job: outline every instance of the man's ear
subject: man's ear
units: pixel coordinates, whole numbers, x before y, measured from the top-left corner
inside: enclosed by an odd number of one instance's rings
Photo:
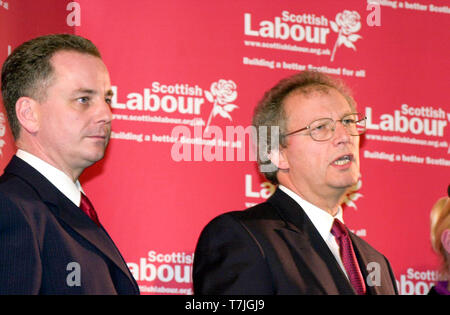
[[[271,150],[271,151],[268,156],[271,161],[278,169],[283,170],[288,170],[289,168],[289,164],[286,158],[285,151],[283,148],[279,148],[281,149],[277,149]]]
[[[38,110],[39,105],[37,101],[29,97],[20,97],[16,103],[16,115],[19,122],[22,128],[23,129],[32,134],[36,133],[39,129]]]

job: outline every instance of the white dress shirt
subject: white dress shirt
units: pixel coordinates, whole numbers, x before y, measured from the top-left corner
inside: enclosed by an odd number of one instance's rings
[[[19,149],[16,154],[16,156],[23,160],[35,169],[40,173],[48,180],[62,193],[78,207],[80,206],[82,188],[78,180],[75,182],[67,175],[63,172],[39,158],[34,155],[23,150]]]
[[[321,209],[305,200],[291,190],[286,187],[282,185],[278,185],[280,189],[287,194],[299,204],[305,212],[323,239],[336,259],[344,274],[348,277],[339,252],[339,246],[336,241],[334,235],[330,232],[335,218],[339,219],[344,224],[343,217],[342,209],[340,206],[337,213],[334,217],[324,210]]]

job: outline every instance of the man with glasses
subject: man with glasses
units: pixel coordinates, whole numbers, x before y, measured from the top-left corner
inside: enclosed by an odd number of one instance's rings
[[[348,190],[357,182],[359,175],[359,136],[365,132],[366,117],[356,111],[356,104],[342,83],[318,72],[305,71],[282,80],[266,94],[257,106],[253,119],[253,124],[258,133],[258,164],[267,179],[278,186],[274,194],[265,202],[247,210],[230,212],[220,215],[209,223],[201,233],[195,253],[193,276],[194,294],[397,294],[395,279],[388,260],[367,243],[348,230],[343,223],[341,204]]]

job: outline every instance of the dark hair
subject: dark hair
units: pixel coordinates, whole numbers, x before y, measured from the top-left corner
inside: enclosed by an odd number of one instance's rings
[[[74,51],[91,55],[101,58],[101,55],[95,45],[89,40],[79,36],[71,34],[52,34],[38,37],[24,43],[15,49],[12,53],[6,60],[2,67],[1,84],[3,101],[6,111],[12,133],[15,139],[19,138],[20,130],[20,125],[17,118],[15,108],[17,100],[21,97],[25,96],[30,97],[41,102],[45,100],[46,96],[46,92],[52,78],[53,70],[50,60],[55,53],[59,51]]]
[[[274,143],[272,137],[278,137],[277,142],[282,147],[286,146],[285,138],[283,135],[286,131],[286,124],[287,118],[283,107],[283,103],[287,96],[294,91],[306,95],[312,92],[319,92],[326,93],[331,89],[335,89],[343,95],[353,110],[356,106],[350,92],[343,82],[318,71],[304,71],[281,80],[272,88],[266,92],[264,96],[257,106],[255,110],[252,123],[255,129],[257,136],[255,140],[257,147],[257,158],[260,170],[264,173],[265,177],[274,184],[278,184],[277,175],[278,169],[270,160],[267,156],[260,156],[265,154],[269,154],[273,148],[271,148],[271,143]],[[258,135],[261,131],[260,127],[265,127],[267,134],[264,141],[258,141],[261,137]],[[279,126],[278,135],[271,135],[271,126]],[[263,171],[264,168],[271,171]]]

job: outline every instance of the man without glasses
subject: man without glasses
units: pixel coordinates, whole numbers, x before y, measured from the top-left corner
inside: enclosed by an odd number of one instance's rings
[[[38,37],[18,46],[6,60],[2,69],[2,95],[9,122],[18,150],[9,163],[0,179],[0,294],[139,294],[139,289],[120,253],[100,222],[94,208],[83,192],[78,180],[84,169],[103,158],[110,137],[112,114],[110,108],[112,94],[109,74],[96,47],[88,40],[75,35],[61,34]]]

